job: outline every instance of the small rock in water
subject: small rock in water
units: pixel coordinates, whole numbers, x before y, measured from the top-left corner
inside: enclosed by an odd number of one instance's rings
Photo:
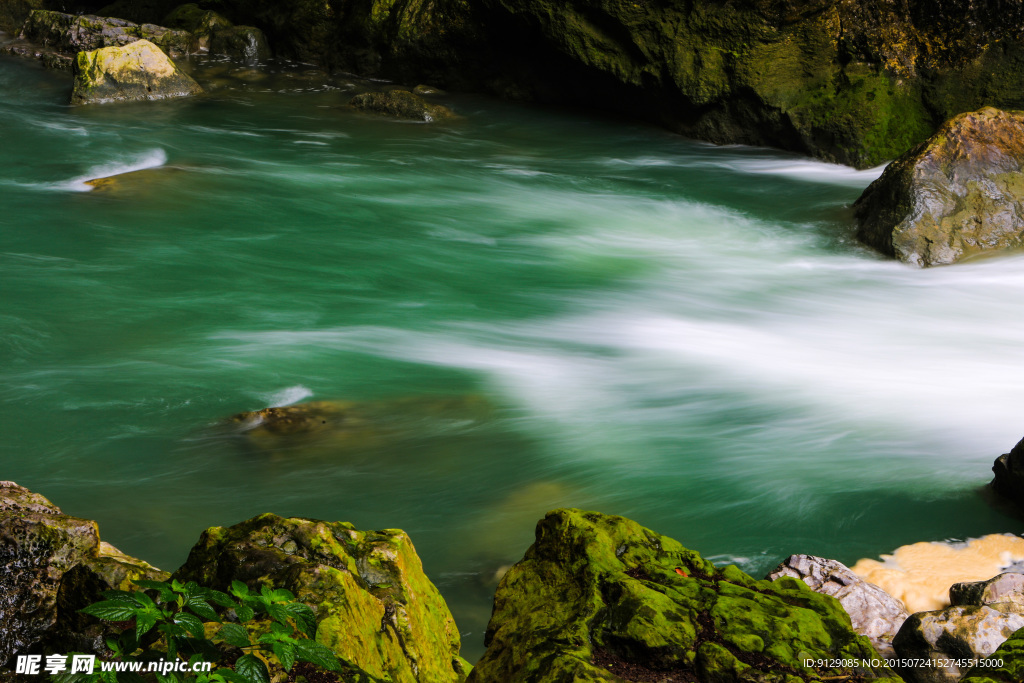
[[[413,88],[412,92],[417,95],[422,96],[443,95],[447,94],[443,90],[427,85],[420,84]]]
[[[476,423],[488,417],[492,408],[482,397],[469,395],[460,397],[421,397],[365,402],[339,401],[315,401],[236,414],[229,419],[241,427],[241,433],[247,445],[263,451],[272,451],[306,445],[317,445],[341,452],[373,447],[404,434],[424,434],[440,428]]]
[[[393,89],[388,91],[363,93],[354,97],[350,102],[351,106],[361,111],[403,119],[430,122],[446,119],[454,118],[454,113],[446,107],[427,102],[420,97],[406,90]]]
[[[853,628],[858,634],[867,636],[878,651],[884,657],[893,657],[892,640],[909,614],[902,602],[893,597],[877,586],[862,579],[839,561],[806,555],[791,555],[765,578],[773,581],[783,576],[799,578],[813,590],[836,598],[851,617]]]
[[[202,93],[202,88],[188,75],[178,70],[172,61],[154,44],[146,40],[140,40],[122,47],[108,47],[78,54],[74,67],[74,87],[71,100],[72,104],[106,103],[124,101],[141,101],[190,96]]]
[[[209,49],[211,53],[220,54],[243,59],[247,64],[253,64],[267,60],[271,57],[271,51],[265,35],[260,29],[249,26],[237,26],[230,28],[222,28],[214,32],[210,38]]]

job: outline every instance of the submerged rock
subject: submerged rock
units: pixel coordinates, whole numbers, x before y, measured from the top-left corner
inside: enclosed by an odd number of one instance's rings
[[[363,93],[354,97],[349,105],[361,111],[403,119],[429,122],[452,118],[456,115],[445,106],[430,103],[409,91],[398,89],[393,89],[387,91]]]
[[[243,581],[255,590],[262,586],[288,589],[317,612],[317,641],[331,648],[343,662],[351,679],[370,683],[457,682],[465,680],[471,666],[459,656],[460,634],[443,599],[424,573],[409,536],[400,530],[358,531],[351,524],[295,518],[287,519],[267,513],[231,527],[213,527],[204,532],[185,564],[173,577],[226,591],[232,580]]]
[[[973,256],[1021,247],[1024,243],[1024,112],[1009,112],[987,107],[978,111],[962,114],[945,123],[933,136],[889,165],[881,177],[868,187],[854,205],[859,239],[885,254],[917,266],[949,264]]]
[[[623,518],[563,508],[549,513],[536,527],[536,541],[522,560],[506,573],[499,586],[486,636],[487,651],[470,676],[470,681],[524,682],[650,680],[679,680],[706,683],[732,681],[797,681],[826,676],[858,675],[863,679],[897,683],[893,673],[883,667],[805,669],[804,660],[818,658],[869,661],[878,657],[868,640],[853,632],[848,615],[835,599],[812,591],[800,580],[785,576],[774,582],[754,580],[732,565],[721,570],[675,541]]]
[[[202,88],[189,76],[178,70],[172,61],[156,46],[145,40],[140,40],[123,47],[109,47],[77,54],[74,69],[74,87],[71,100],[72,104],[106,103],[124,101],[154,100],[189,96],[203,93]]]
[[[1009,452],[998,457],[993,465],[994,479],[991,483],[992,488],[999,494],[1015,504],[1019,510],[1024,511],[1024,438]]]
[[[900,630],[893,642],[898,658],[931,660],[931,664],[904,668],[898,672],[908,683],[956,683],[963,674],[956,660],[982,659],[989,656],[1016,631],[1024,627],[1024,608],[1010,603],[1000,603],[992,605],[951,607],[940,611],[924,612],[911,615]]]
[[[195,51],[193,36],[186,31],[179,31],[152,24],[138,24],[122,19],[89,15],[75,15],[52,11],[35,10],[31,13],[23,29],[24,38],[68,54],[108,47],[125,46],[141,39],[147,40],[173,56],[183,55]]]
[[[45,651],[70,652],[101,652],[103,647],[104,626],[76,611],[99,599],[103,590],[128,588],[132,579],[164,580],[167,574],[100,541],[96,522],[66,515],[47,499],[12,482],[0,482],[0,665],[7,663],[14,654]]]
[[[790,576],[800,579],[814,591],[835,597],[850,616],[854,631],[869,638],[877,651],[884,657],[893,657],[892,639],[909,615],[903,603],[890,595],[876,585],[866,582],[838,561],[807,555],[792,555],[780,564],[766,579],[773,581],[783,576]]]
[[[939,610],[950,604],[950,588],[957,583],[983,581],[1002,573],[1024,559],[1024,538],[1011,534],[991,534],[965,543],[921,542],[900,547],[890,555],[883,555],[882,560],[862,559],[852,567],[852,571],[865,580],[875,584],[894,597],[902,601],[911,613]]]
[[[405,434],[423,435],[438,427],[448,430],[453,426],[476,423],[489,417],[492,409],[489,403],[481,396],[470,395],[454,397],[425,396],[366,402],[344,401],[316,401],[235,414],[228,421],[240,428],[239,434],[247,446],[266,452],[306,445],[341,451],[372,447]]]

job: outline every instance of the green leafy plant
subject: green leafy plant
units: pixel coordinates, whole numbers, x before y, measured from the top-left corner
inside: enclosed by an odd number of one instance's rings
[[[105,599],[80,610],[102,620],[128,624],[119,635],[106,640],[107,647],[114,653],[114,661],[141,664],[121,666],[121,671],[95,671],[91,674],[69,674],[58,678],[60,682],[99,681],[106,683],[131,683],[145,680],[144,673],[154,677],[161,683],[270,683],[270,673],[263,659],[272,654],[286,671],[290,671],[296,662],[307,662],[328,671],[341,671],[341,664],[332,651],[314,640],[316,625],[314,612],[287,590],[264,587],[256,594],[240,581],[232,582],[230,594],[200,586],[194,582],[163,582],[138,580],[133,583],[140,590],[130,591],[111,590],[103,593]],[[207,672],[195,672],[192,666],[200,662],[213,662],[215,668]]]

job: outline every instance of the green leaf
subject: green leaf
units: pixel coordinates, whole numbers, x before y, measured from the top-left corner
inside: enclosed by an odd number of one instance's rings
[[[163,623],[158,626],[158,630],[172,637],[178,637],[188,635],[184,628],[175,623]]]
[[[235,664],[235,671],[246,679],[247,683],[269,683],[270,677],[265,664],[259,659],[250,653],[239,658]]]
[[[188,598],[185,602],[185,606],[200,617],[209,621],[217,621],[219,617],[210,605],[201,596],[195,595]]]
[[[230,623],[225,623],[217,633],[216,638],[230,645],[241,648],[251,647],[251,644],[248,633],[244,627],[238,624]]]
[[[272,591],[269,597],[270,600],[280,603],[287,602],[295,601],[295,595],[290,591],[284,588],[280,588]]]
[[[220,606],[231,608],[236,606],[236,601],[229,595],[223,592],[211,589],[206,589],[204,593],[205,599]]]
[[[295,620],[301,631],[311,638],[315,637],[316,627],[316,621],[315,614],[310,607],[300,602],[294,602],[285,606],[285,608]]]
[[[157,619],[154,615],[147,613],[142,613],[136,617],[135,640],[138,641],[156,625]]]
[[[249,683],[249,680],[244,676],[230,669],[218,669],[218,673],[222,675],[224,678],[232,683]]]
[[[94,603],[79,611],[88,614],[103,620],[112,621],[127,621],[132,619],[141,611],[138,607],[133,607],[124,602],[110,600]]]
[[[205,633],[203,623],[197,616],[184,612],[179,612],[174,618],[176,623],[182,626],[196,638],[201,639],[205,637]]]
[[[255,617],[255,612],[250,606],[242,604],[237,606],[235,609],[237,615],[240,621],[245,622],[251,621]]]
[[[272,650],[277,657],[285,671],[290,671],[295,662],[296,656],[295,646],[287,643],[279,643],[272,646]]]
[[[174,601],[174,592],[170,584],[166,582],[139,579],[132,582],[134,585],[145,590],[154,590],[158,591],[161,601],[166,602]]]
[[[121,602],[128,604],[137,605],[139,604],[133,593],[117,590],[108,590],[102,592],[103,597],[107,599],[108,601]]]
[[[282,623],[288,623],[290,616],[291,616],[288,610],[281,605],[270,603],[266,605],[266,609],[270,617],[275,620]]]
[[[246,597],[250,595],[247,585],[240,581],[236,580],[232,581],[230,590],[233,595],[240,598]]]
[[[308,662],[327,670],[332,671],[338,671],[340,668],[340,664],[337,658],[331,650],[325,646],[313,640],[299,640],[295,645],[297,657],[299,660]]]

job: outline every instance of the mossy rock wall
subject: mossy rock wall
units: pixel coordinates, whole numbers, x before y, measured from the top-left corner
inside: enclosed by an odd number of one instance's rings
[[[233,22],[262,28],[279,56],[335,66],[364,74],[389,76],[407,82],[425,81],[448,87],[489,91],[507,97],[595,107],[651,120],[681,133],[716,142],[770,145],[864,168],[892,159],[929,136],[940,123],[955,114],[985,106],[1024,108],[1024,4],[999,0],[864,0],[648,0],[228,0],[198,0],[199,8],[220,12]],[[172,0],[118,0],[102,10],[137,21],[159,22],[178,4]],[[84,0],[47,0],[95,12],[103,2]],[[0,0],[8,9],[35,0]]]
[[[826,678],[899,682],[891,671],[881,666],[838,669],[804,667],[805,660],[841,659],[871,662],[879,657],[866,638],[854,634],[848,616],[836,599],[812,591],[801,581],[788,576],[773,582],[755,580],[733,566],[719,569],[690,550],[627,519],[571,509],[551,511],[537,526],[536,542],[502,580],[495,597],[494,611],[486,633],[487,651],[470,676],[470,682],[524,682],[654,680],[666,678],[706,683],[755,682],[797,683]]]
[[[442,597],[426,576],[410,539],[402,530],[358,531],[346,523],[281,517],[267,513],[232,527],[214,527],[205,531],[183,567],[173,574],[178,579],[224,590],[236,579],[252,587],[288,588],[315,610],[317,617],[317,641],[333,649],[349,670],[350,679],[362,683],[455,683],[465,680],[471,666],[459,656],[460,635]]]

